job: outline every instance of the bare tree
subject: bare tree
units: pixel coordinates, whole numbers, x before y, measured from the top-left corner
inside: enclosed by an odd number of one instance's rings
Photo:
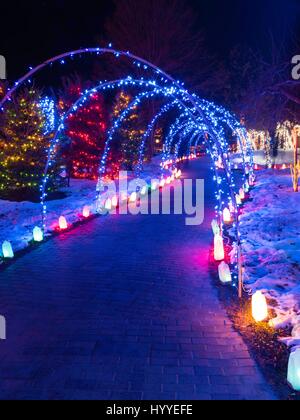
[[[212,89],[212,84],[208,86],[207,81],[213,71],[213,62],[206,49],[204,37],[198,26],[196,13],[190,6],[187,0],[114,0],[115,9],[112,17],[107,20],[106,27],[106,43],[112,43],[114,48],[130,52],[145,59],[161,68],[177,79],[181,80],[190,88],[203,94],[204,89]],[[141,76],[141,72],[134,66],[129,69],[127,59],[106,58],[95,70],[96,79],[110,77],[123,77],[128,74]],[[148,100],[143,112],[146,121],[150,121],[160,105],[158,101]],[[153,131],[148,150],[148,158],[151,158],[154,152],[154,131]],[[107,67],[105,61],[110,65]]]
[[[279,47],[271,49],[269,61],[259,53],[243,46],[238,46],[232,51],[230,59],[229,72],[229,89],[226,93],[226,100],[238,116],[245,119],[247,125],[251,127],[272,132],[276,129],[277,122],[287,119],[295,120],[297,117],[297,110],[288,95],[287,88],[288,82],[284,81],[291,75],[290,66],[283,58],[282,52]]]
[[[186,82],[190,87],[199,88],[206,79],[211,68],[211,59],[206,51],[204,37],[197,25],[196,14],[190,7],[186,0],[115,0],[115,11],[113,17],[107,21],[106,28],[107,38],[116,48],[131,52],[148,60],[174,76]]]

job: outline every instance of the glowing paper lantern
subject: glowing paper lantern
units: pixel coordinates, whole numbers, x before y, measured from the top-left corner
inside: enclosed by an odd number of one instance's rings
[[[268,317],[268,308],[266,299],[262,292],[258,291],[252,296],[252,315],[256,322],[261,322],[267,319]]]
[[[212,224],[212,228],[214,235],[214,236],[219,235],[220,235],[220,228],[218,222],[215,220],[213,220],[211,226]]]
[[[250,176],[249,180],[249,184],[250,186],[254,186],[255,182],[255,176],[253,175],[251,176]]]
[[[221,235],[220,234],[216,234],[214,240],[214,257],[216,261],[220,261],[224,260],[225,256],[223,239]]]
[[[105,203],[105,208],[107,211],[111,211],[112,209],[112,201],[111,199],[107,199]]]
[[[229,203],[229,210],[231,214],[235,213],[235,209],[231,201]]]
[[[121,201],[123,202],[127,201],[128,197],[127,193],[125,192],[121,192]]]
[[[33,230],[33,238],[35,242],[42,242],[43,240],[43,234],[42,230],[38,227],[35,227]]]
[[[300,347],[290,354],[288,369],[288,382],[294,390],[299,391],[300,391]]]
[[[135,192],[133,192],[130,197],[130,202],[133,203],[137,201],[137,193]]]
[[[223,220],[225,224],[229,224],[233,221],[232,220],[231,214],[228,208],[225,208],[223,211]]]
[[[116,208],[118,205],[118,197],[115,195],[112,199],[111,201],[112,207]]]
[[[14,254],[11,243],[7,241],[4,241],[3,245],[2,243],[2,253],[4,258],[14,258]]]
[[[220,281],[224,284],[233,282],[232,281],[232,277],[229,266],[223,261],[219,266],[218,271],[219,271],[219,275]]]
[[[65,217],[63,216],[62,215],[59,219],[59,228],[62,230],[66,230],[68,227],[67,221]]]
[[[244,200],[245,198],[245,193],[243,188],[242,187],[239,191],[239,195],[241,200]]]
[[[141,195],[143,195],[143,196],[147,194],[148,190],[148,188],[149,187],[145,186],[141,189]]]
[[[89,206],[85,206],[83,209],[83,210],[82,214],[84,218],[89,218],[90,216],[90,210]]]

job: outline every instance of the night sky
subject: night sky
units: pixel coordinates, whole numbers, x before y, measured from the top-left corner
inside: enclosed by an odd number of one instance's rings
[[[57,0],[45,1],[12,1],[4,1],[1,6],[0,53],[7,58],[8,74],[10,79],[16,78],[27,70],[29,65],[35,65],[56,54],[76,48],[97,45],[96,40],[102,36],[105,19],[109,18],[113,10],[112,0],[86,0],[77,2]],[[198,16],[199,27],[203,28],[206,38],[208,47],[211,53],[222,59],[226,58],[229,50],[238,44],[245,44],[255,48],[259,48],[266,56],[270,48],[270,33],[272,33],[278,45],[284,41],[286,46],[287,57],[298,52],[295,46],[300,34],[300,0],[293,0],[189,0]]]

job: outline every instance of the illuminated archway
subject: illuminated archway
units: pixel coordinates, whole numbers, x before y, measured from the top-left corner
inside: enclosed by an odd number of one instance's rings
[[[119,87],[137,83],[134,85],[150,89],[148,93],[142,92],[114,123],[108,135],[103,155],[100,162],[99,176],[99,183],[105,171],[107,157],[114,134],[119,125],[134,106],[138,106],[144,97],[161,94],[170,100],[168,104],[160,110],[148,126],[141,145],[138,170],[142,171],[143,156],[146,140],[158,119],[173,106],[180,109],[181,115],[173,126],[173,130],[167,139],[165,145],[169,151],[174,141],[175,148],[178,152],[180,146],[190,133],[192,133],[204,138],[206,147],[212,159],[215,180],[219,188],[217,194],[220,204],[218,208],[218,216],[220,217],[222,201],[222,190],[220,186],[223,182],[227,183],[229,194],[228,198],[234,209],[236,238],[238,246],[240,246],[240,239],[238,209],[230,159],[230,153],[224,128],[224,124],[237,134],[243,155],[243,167],[245,171],[245,179],[253,173],[253,159],[249,141],[244,129],[234,116],[224,109],[200,98],[196,95],[188,92],[181,83],[153,64],[129,52],[114,50],[111,46],[107,48],[86,48],[65,53],[52,58],[32,69],[15,83],[0,103],[0,108],[2,112],[7,101],[11,100],[13,94],[25,83],[30,82],[32,77],[45,68],[58,62],[63,66],[68,59],[72,60],[77,56],[90,54],[100,56],[107,54],[112,55],[117,58],[122,57],[129,59],[132,64],[145,72],[150,72],[153,78],[146,81],[142,78],[134,81],[131,77],[112,82],[104,82],[100,85],[103,90],[110,88],[116,83]],[[52,156],[58,143],[58,134],[63,128],[62,122],[48,151],[48,159],[41,188],[43,215],[43,221],[46,213],[45,203],[47,182],[49,178],[48,171],[52,164]],[[85,102],[97,89],[92,90],[84,93],[71,110],[64,115],[64,121],[73,109]],[[182,134],[177,142],[176,137],[179,121],[182,122]]]

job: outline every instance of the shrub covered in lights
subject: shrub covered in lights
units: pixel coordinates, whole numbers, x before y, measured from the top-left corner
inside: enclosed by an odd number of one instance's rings
[[[68,116],[66,123],[66,137],[62,153],[67,165],[69,175],[75,178],[96,179],[98,175],[99,157],[103,153],[105,141],[105,135],[107,126],[106,119],[107,119],[103,96],[96,92],[94,95],[90,97],[88,103],[83,104]],[[84,90],[80,80],[69,80],[65,82],[65,89],[61,96],[59,103],[59,110],[62,115],[80,96]]]
[[[44,130],[46,121],[46,117],[39,103],[42,97],[40,92],[37,89],[31,88],[22,90],[8,105],[5,113],[1,113],[0,136],[0,194],[6,197],[16,191],[18,192],[21,190],[31,192],[39,190],[39,186],[46,162],[46,151],[50,143],[50,137],[45,134]]]
[[[122,169],[131,170],[137,165],[139,157],[139,150],[144,132],[143,130],[139,129],[139,116],[137,112],[137,107],[134,107],[127,117],[124,118],[122,126],[117,134],[121,137],[119,143],[120,148],[118,152],[119,156],[119,161]],[[131,95],[122,91],[117,94],[112,115],[114,119],[118,118],[124,110],[126,110],[132,101]]]

